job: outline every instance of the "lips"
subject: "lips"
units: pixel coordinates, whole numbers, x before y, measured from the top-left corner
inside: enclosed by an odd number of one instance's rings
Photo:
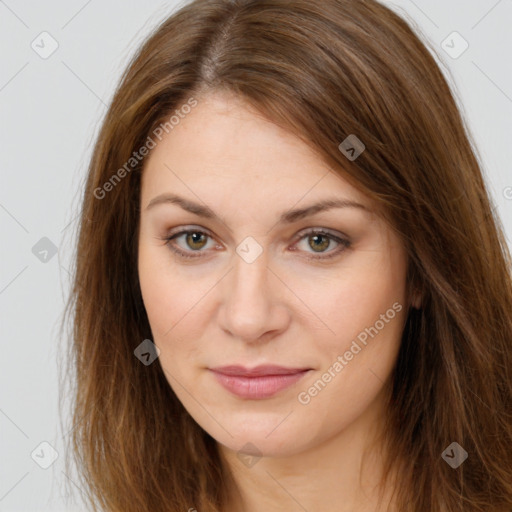
[[[233,394],[241,398],[250,399],[262,399],[271,397],[294,384],[310,371],[310,368],[291,368],[273,365],[262,365],[251,369],[236,365],[227,366],[212,368],[210,370],[221,385]]]
[[[212,371],[226,375],[246,377],[272,376],[281,375],[293,375],[310,369],[308,368],[290,368],[274,365],[261,365],[251,369],[249,369],[239,365],[233,365],[229,366],[211,368]]]

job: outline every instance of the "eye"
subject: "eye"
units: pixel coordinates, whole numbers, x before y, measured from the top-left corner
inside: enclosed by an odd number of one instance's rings
[[[314,250],[305,258],[320,260],[324,260],[332,258],[338,255],[351,245],[350,241],[344,238],[335,235],[321,228],[314,228],[299,234],[299,242],[304,240],[306,243],[306,247]],[[333,243],[336,244],[335,249],[328,252],[326,251]]]
[[[185,258],[192,258],[201,257],[204,251],[200,251],[206,246],[207,239],[212,237],[207,233],[197,229],[191,229],[189,230],[184,230],[163,238],[171,250],[179,256]],[[176,245],[174,241],[179,239],[184,237],[184,243],[193,250],[187,250],[187,246],[183,249]]]
[[[334,257],[342,252],[351,245],[350,241],[335,235],[321,228],[313,228],[306,232],[301,233],[295,245],[304,240],[307,242],[307,247],[314,251],[305,257],[308,259],[325,260]],[[180,257],[185,258],[193,258],[202,257],[205,251],[201,250],[206,247],[208,238],[213,239],[209,233],[199,229],[191,229],[178,232],[162,238],[171,250]],[[176,241],[183,237],[185,247],[177,245]],[[335,249],[327,252],[327,250],[334,242]],[[309,252],[306,248],[305,252]],[[296,249],[291,250],[296,251]]]

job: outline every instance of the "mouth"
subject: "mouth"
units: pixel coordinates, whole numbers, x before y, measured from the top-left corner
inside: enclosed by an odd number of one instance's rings
[[[296,383],[312,370],[311,368],[289,368],[272,365],[265,365],[249,369],[242,366],[228,366],[213,368],[209,369],[217,380],[224,388],[237,397],[252,400],[269,398],[273,396]]]

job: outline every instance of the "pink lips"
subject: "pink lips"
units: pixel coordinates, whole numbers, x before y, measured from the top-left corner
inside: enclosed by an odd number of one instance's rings
[[[311,369],[307,368],[288,368],[271,365],[263,365],[252,369],[248,369],[241,366],[228,366],[213,368],[210,369],[220,384],[229,391],[238,397],[250,399],[261,399],[268,398],[298,381]]]

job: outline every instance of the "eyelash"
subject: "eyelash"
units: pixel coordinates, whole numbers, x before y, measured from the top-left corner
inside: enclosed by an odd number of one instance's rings
[[[328,260],[338,255],[346,249],[350,247],[351,242],[345,239],[336,236],[322,229],[314,228],[308,231],[303,233],[297,241],[297,243],[309,236],[316,235],[322,235],[340,244],[338,248],[332,251],[328,252],[326,256],[306,256],[307,259],[314,260]],[[190,229],[178,232],[162,238],[161,240],[165,241],[170,250],[182,258],[189,259],[202,257],[201,253],[206,251],[190,251],[196,254],[192,254],[177,248],[172,242],[174,239],[183,235],[194,234],[203,234],[213,239],[209,233],[198,229]]]

